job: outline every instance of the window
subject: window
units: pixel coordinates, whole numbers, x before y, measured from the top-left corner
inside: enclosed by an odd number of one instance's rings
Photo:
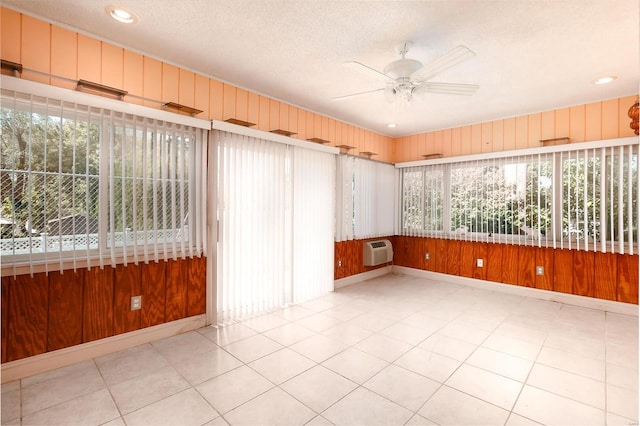
[[[592,250],[631,252],[638,240],[638,183],[637,144],[630,139],[588,144],[588,148],[576,150],[572,146],[528,150],[524,155],[502,154],[490,159],[485,156],[473,156],[467,162],[458,159],[438,160],[436,164],[402,168],[401,231],[404,235],[417,235],[541,245]]]
[[[155,259],[199,254],[203,248],[194,241],[195,230],[203,225],[196,220],[204,215],[196,211],[203,204],[196,197],[196,176],[201,164],[195,161],[196,154],[203,146],[203,131],[189,126],[140,117],[103,109],[3,90],[1,110],[0,214],[2,218],[0,244],[3,263],[15,265],[41,263],[50,266],[57,262],[62,270],[65,262],[86,262],[87,266],[98,264]]]

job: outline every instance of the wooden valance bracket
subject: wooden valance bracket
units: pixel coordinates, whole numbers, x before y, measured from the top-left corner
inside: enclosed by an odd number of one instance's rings
[[[307,141],[309,141],[321,144],[328,144],[331,142],[329,141],[318,138],[314,138],[316,137],[307,139]]]
[[[364,151],[359,153],[360,155],[369,159],[373,156],[375,155],[379,155],[377,153],[368,151]]]
[[[426,160],[433,159],[438,159],[443,157],[443,154],[439,153],[434,153],[430,154],[425,154],[421,155],[422,158]]]
[[[13,62],[6,60],[2,59],[1,62],[1,67],[2,71],[6,71],[11,74],[12,74],[16,77],[19,77],[23,70],[23,68],[22,64]]]
[[[197,109],[187,106],[172,102],[168,102],[162,105],[162,109],[171,111],[176,112],[187,115],[194,116],[203,112],[202,110]]]
[[[289,131],[280,129],[270,130],[271,134],[272,133],[281,135],[289,137],[294,135],[297,133]]]
[[[80,79],[77,83],[77,91],[87,91],[105,96],[109,96],[114,97],[119,100],[123,100],[123,99],[128,93],[127,91],[84,80]]]
[[[344,145],[338,145],[337,147],[339,148],[342,153],[348,153],[350,150],[355,148],[354,146]]]
[[[256,125],[257,124],[246,121],[241,120],[232,118],[231,118],[224,120],[224,121],[231,124],[239,125],[245,127],[251,127]]]
[[[559,137],[557,138],[552,138],[539,140],[539,141],[543,146],[547,146],[554,145],[559,142],[560,143],[569,143],[571,138],[567,137]]]

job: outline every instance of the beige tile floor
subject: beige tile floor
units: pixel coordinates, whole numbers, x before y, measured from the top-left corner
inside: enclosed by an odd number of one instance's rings
[[[163,425],[460,425],[465,424],[488,425],[626,425],[638,423],[638,318],[400,275],[388,275],[341,289],[322,298],[220,328],[208,327],[2,385],[2,424]]]

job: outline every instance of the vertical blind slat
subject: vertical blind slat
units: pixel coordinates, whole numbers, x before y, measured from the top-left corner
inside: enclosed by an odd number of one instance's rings
[[[623,217],[624,209],[624,186],[622,183],[622,177],[624,173],[623,147],[621,145],[618,149],[618,190],[617,194],[618,206],[617,216],[618,224],[618,231],[617,236],[619,245],[618,249],[620,253],[624,253],[624,215]]]
[[[335,241],[342,241],[371,238],[392,235],[394,231],[394,224],[396,192],[396,171],[393,165],[378,162],[346,155],[339,155],[336,164],[337,169],[335,175],[337,189],[336,198],[336,210],[335,214],[336,222]]]
[[[627,207],[626,211],[627,215],[627,237],[628,239],[627,250],[630,255],[634,255],[633,236],[633,229],[638,225],[637,220],[634,220],[633,209],[633,198],[634,194],[633,177],[633,153],[632,146],[627,146],[627,185],[627,201],[626,199]]]

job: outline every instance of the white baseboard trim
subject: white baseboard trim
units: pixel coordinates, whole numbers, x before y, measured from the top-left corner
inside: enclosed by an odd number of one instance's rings
[[[564,293],[488,281],[439,273],[400,266],[393,266],[393,272],[428,279],[453,283],[486,290],[495,291],[522,296],[563,303],[586,308],[633,316],[638,316],[639,309],[638,305],[601,299]]]
[[[198,315],[114,336],[62,349],[18,360],[1,364],[1,383],[12,381],[101,356],[117,351],[129,348],[203,327],[206,325],[206,315]]]
[[[363,281],[384,275],[389,274],[392,270],[392,266],[391,265],[376,269],[362,273],[339,279],[334,281],[334,289],[338,289],[347,286]]]

